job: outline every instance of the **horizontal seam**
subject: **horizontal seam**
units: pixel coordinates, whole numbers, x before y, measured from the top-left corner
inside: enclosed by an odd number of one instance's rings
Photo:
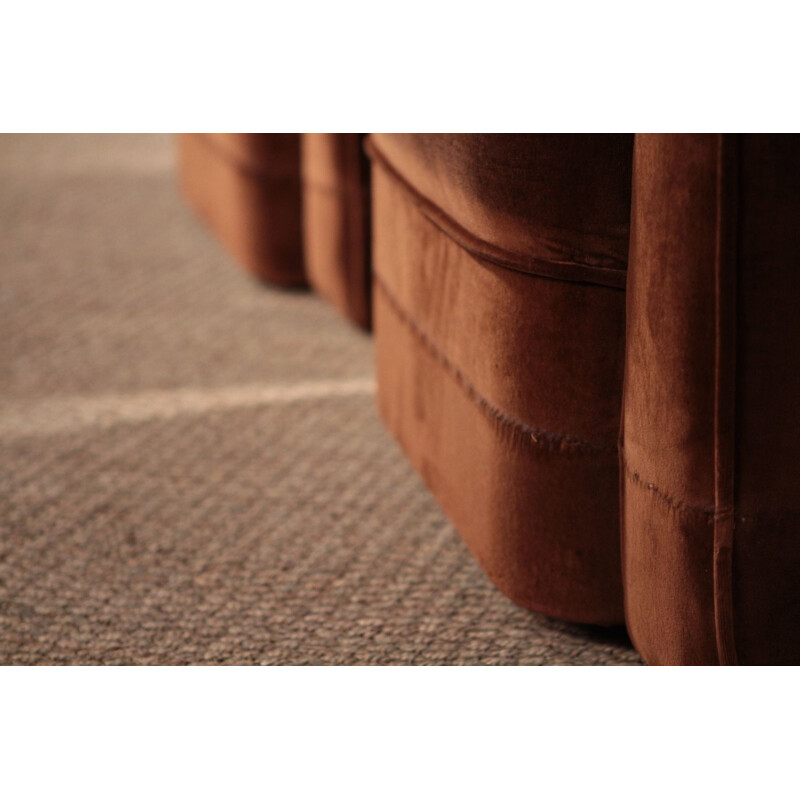
[[[300,183],[299,164],[297,173],[276,173],[267,165],[247,160],[234,154],[221,146],[213,139],[204,133],[187,134],[196,137],[210,150],[230,166],[256,179],[273,182]]]
[[[715,505],[705,506],[692,505],[682,500],[676,499],[654,484],[642,478],[639,472],[632,468],[623,457],[624,472],[627,478],[635,485],[642,489],[649,491],[670,508],[678,513],[692,514],[706,518],[708,522],[715,520],[723,520],[733,515],[733,508],[717,509]]]
[[[496,422],[520,435],[531,445],[541,450],[598,454],[617,451],[617,445],[603,445],[564,434],[549,431],[529,425],[514,417],[496,406],[483,396],[461,371],[439,348],[427,334],[399,303],[380,276],[373,271],[373,282],[383,294],[390,308],[400,320],[405,324],[428,351],[451,375],[470,400],[476,404],[484,413]]]
[[[469,253],[480,262],[486,262],[509,270],[565,282],[587,284],[625,291],[628,271],[623,267],[604,267],[573,261],[561,261],[512,252],[484,240],[467,230],[436,204],[411,185],[397,170],[380,151],[370,137],[366,140],[365,149],[370,156],[408,197],[426,219],[457,245]]]

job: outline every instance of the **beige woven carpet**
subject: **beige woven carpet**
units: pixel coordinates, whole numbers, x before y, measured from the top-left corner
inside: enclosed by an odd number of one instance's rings
[[[517,608],[491,586],[377,419],[372,394],[371,342],[309,293],[266,290],[242,275],[181,201],[173,184],[171,138],[159,136],[0,136],[0,378],[0,663],[40,664],[639,664],[623,632],[564,625]]]

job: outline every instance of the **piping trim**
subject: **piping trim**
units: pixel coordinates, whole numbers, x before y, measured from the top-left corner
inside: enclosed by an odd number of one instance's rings
[[[467,230],[436,204],[421,193],[407,181],[379,150],[372,139],[368,137],[364,146],[369,156],[406,195],[424,216],[444,234],[481,263],[490,264],[523,273],[565,282],[585,284],[617,290],[626,290],[627,270],[622,267],[606,267],[566,260],[562,261],[539,258],[522,253],[510,251],[486,241]]]
[[[715,505],[733,507],[735,496],[735,455],[736,339],[737,335],[736,294],[738,261],[737,244],[737,223],[739,196],[740,144],[738,135],[718,134],[717,164],[716,235],[714,269],[715,284],[714,447]],[[715,516],[713,539],[714,551],[713,574],[715,632],[718,660],[721,665],[734,665],[738,663],[734,632],[733,577],[734,516]]]

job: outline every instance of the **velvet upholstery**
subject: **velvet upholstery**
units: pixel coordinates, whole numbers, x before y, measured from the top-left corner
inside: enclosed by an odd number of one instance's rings
[[[585,623],[626,624],[638,651],[652,664],[788,664],[800,662],[800,415],[800,314],[800,137],[764,135],[594,135],[369,134],[220,134],[182,135],[179,160],[185,193],[241,262],[268,280],[294,284],[304,279],[358,326],[374,328],[380,414],[492,580],[514,601],[549,615]]]
[[[797,663],[800,658],[800,469],[797,458],[800,441],[800,321],[796,308],[800,287],[800,137],[756,135],[640,135],[636,140],[627,316],[625,397],[621,466],[625,478],[622,496],[626,614],[632,641],[650,664]]]
[[[364,328],[370,328],[371,310],[369,195],[369,164],[363,149],[363,135],[354,133],[303,133],[301,141],[303,189],[302,197],[305,263],[309,281],[316,291],[356,324]]]
[[[622,585],[620,577],[617,450],[624,351],[625,276],[632,137],[400,136],[372,134],[368,148],[373,160],[374,313],[380,410],[386,422],[490,576],[505,593],[527,607],[570,620],[609,624],[623,621]]]
[[[183,194],[241,264],[260,279],[282,285],[305,285],[301,216],[300,163],[300,136],[295,134],[194,133],[180,135],[178,141],[178,167]]]

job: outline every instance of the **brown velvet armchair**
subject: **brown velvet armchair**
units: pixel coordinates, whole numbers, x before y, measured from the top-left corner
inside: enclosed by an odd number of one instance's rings
[[[179,140],[180,172],[186,195],[243,264],[268,282],[310,284],[359,326],[374,328],[380,414],[494,583],[515,602],[551,616],[600,625],[626,623],[635,646],[651,664],[783,664],[800,662],[800,315],[800,137],[769,135],[625,135],[269,134],[183,134]]]

